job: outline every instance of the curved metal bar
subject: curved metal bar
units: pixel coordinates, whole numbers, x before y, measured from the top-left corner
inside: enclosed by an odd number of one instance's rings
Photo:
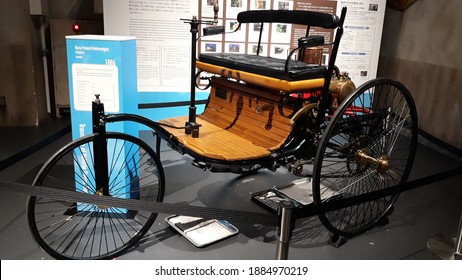
[[[289,68],[292,55],[297,51],[302,50],[300,49],[305,49],[310,48],[307,46],[300,46],[296,48],[295,48],[291,51],[287,57],[285,64],[285,68],[284,70],[287,74],[290,70],[290,68]],[[332,44],[322,44],[324,45],[319,45],[321,46],[334,45]]]
[[[107,114],[104,119],[107,122],[111,123],[115,122],[128,121],[132,121],[137,123],[142,124],[152,129],[157,133],[159,133],[165,140],[172,138],[170,133],[165,129],[164,130],[163,126],[168,126],[168,125],[153,121],[152,120],[142,116],[134,114],[123,113],[121,114]],[[184,129],[184,127],[175,127],[179,129]]]
[[[297,50],[304,48],[302,47],[298,47],[294,49],[288,54],[290,55],[288,55],[285,63],[285,67],[284,69],[285,73],[289,73],[289,64],[291,60],[292,55],[296,52],[294,51],[299,51]]]

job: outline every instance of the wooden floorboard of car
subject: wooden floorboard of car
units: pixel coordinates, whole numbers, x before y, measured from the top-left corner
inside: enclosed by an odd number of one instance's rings
[[[190,135],[185,134],[184,129],[179,129],[164,127],[164,128],[177,138],[179,142],[189,149],[198,154],[209,158],[233,161],[258,158],[270,155],[270,151],[262,146],[257,145],[251,141],[244,138],[236,134],[215,125],[197,116],[197,123],[201,124],[200,130],[198,138],[194,138]],[[187,115],[163,120],[160,122],[176,126],[183,126],[188,119]]]

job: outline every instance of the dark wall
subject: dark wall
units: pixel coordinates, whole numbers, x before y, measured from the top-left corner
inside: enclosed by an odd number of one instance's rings
[[[45,94],[43,76],[43,65],[41,61],[41,54],[40,39],[37,35],[37,28],[29,12],[29,0],[2,0],[0,3],[0,27],[0,60],[0,96],[6,97],[6,107],[0,108],[0,125],[7,126],[31,126],[36,125],[46,116],[46,104],[44,101]]]
[[[95,2],[90,0],[30,0],[42,3],[42,16],[30,15],[29,0],[0,0],[0,7],[0,54],[0,97],[4,97],[6,101],[6,107],[0,107],[0,126],[35,126],[48,117],[45,86],[41,38],[41,29],[45,30],[49,29],[49,19],[67,19],[98,20],[102,22],[102,15],[94,12]],[[50,88],[54,87],[50,83]]]
[[[419,118],[419,125],[421,129],[457,148],[462,149],[462,134],[460,130],[462,126],[462,78],[462,53],[460,49],[462,42],[462,25],[460,19],[460,12],[462,8],[462,1],[417,1],[406,10],[401,12],[387,8],[385,19],[378,75],[392,77],[404,83],[410,90],[416,102]]]
[[[95,6],[102,5],[101,1],[83,0],[48,0],[48,14],[51,19],[66,19],[89,20],[102,20],[102,14],[95,13]]]

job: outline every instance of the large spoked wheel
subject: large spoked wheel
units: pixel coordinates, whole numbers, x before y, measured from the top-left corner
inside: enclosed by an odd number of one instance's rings
[[[30,196],[27,203],[27,213],[29,225],[34,238],[41,247],[54,258],[61,259],[110,259],[118,256],[135,244],[149,229],[157,217],[156,213],[129,210],[115,207],[77,202],[70,202],[40,197]],[[161,202],[163,200],[165,179],[163,169],[157,155],[147,144],[135,137],[120,133],[107,133],[106,137],[107,149],[107,165],[109,184],[109,195],[118,198]],[[91,135],[76,140],[65,146],[46,162],[35,178],[34,185],[86,193],[98,196],[103,195],[95,185],[95,156],[93,150],[96,135]]]
[[[417,115],[414,102],[408,90],[399,82],[383,78],[369,81],[361,86],[343,102],[330,119],[319,144],[314,165],[313,184],[313,199],[315,204],[320,205],[329,201],[338,201],[374,191],[386,189],[407,181],[413,163],[417,145],[418,129]],[[333,211],[320,214],[319,218],[328,230],[342,236],[349,237],[360,234],[372,228],[385,217],[399,195],[390,196]]]

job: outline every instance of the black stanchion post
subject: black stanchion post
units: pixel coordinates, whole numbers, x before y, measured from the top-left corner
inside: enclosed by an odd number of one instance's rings
[[[293,227],[295,222],[294,215],[294,206],[292,202],[288,201],[282,201],[279,208],[280,223],[280,227],[278,232],[278,236],[276,252],[276,260],[288,260],[289,245]]]

